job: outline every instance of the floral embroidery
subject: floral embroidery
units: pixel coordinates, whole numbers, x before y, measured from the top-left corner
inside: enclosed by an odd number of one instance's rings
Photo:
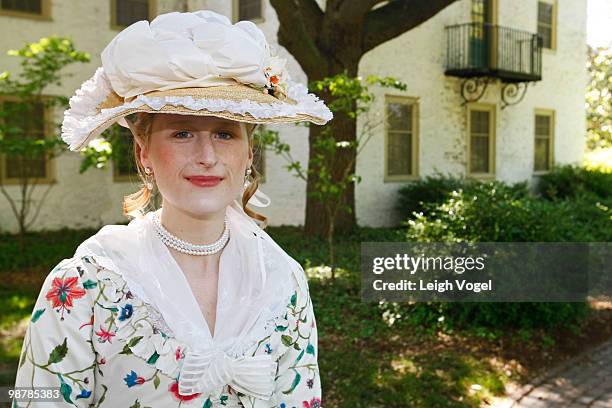
[[[130,374],[127,375],[124,379],[124,380],[128,387],[131,387],[138,384],[142,384],[146,381],[143,377],[139,376],[138,377],[136,372],[132,370]]]
[[[197,393],[188,395],[183,395],[179,394],[178,389],[178,381],[174,381],[171,385],[169,389],[178,400],[183,401],[188,401],[193,399],[196,398],[201,395],[201,393]]]
[[[79,328],[80,331],[83,327],[90,326],[90,325],[93,326],[94,320],[94,315],[92,314],[90,319],[89,322],[85,323],[82,324]]]
[[[73,307],[73,300],[76,299],[82,298],[86,293],[85,289],[76,287],[78,281],[78,277],[73,277],[61,278],[57,277],[53,279],[52,287],[46,295],[46,299],[51,301],[53,309],[59,308],[58,312],[61,311],[61,320],[64,320],[64,311],[70,312],[70,308]]]
[[[192,401],[194,407],[236,407],[267,408],[271,406],[291,408],[320,408],[320,383],[316,358],[316,333],[310,298],[300,285],[289,297],[278,302],[287,306],[264,314],[259,322],[266,325],[254,332],[259,336],[252,345],[251,338],[235,350],[246,355],[270,354],[278,364],[273,401],[264,401],[234,390],[230,385],[225,385],[220,393],[183,395],[178,395],[178,378],[188,347],[173,337],[171,332],[162,330],[165,322],[157,316],[153,308],[130,290],[120,273],[100,266],[109,264],[103,258],[98,263],[98,256],[85,256],[64,261],[50,273],[41,292],[47,295],[37,301],[24,341],[15,385],[22,387],[59,386],[64,402],[74,406],[91,406],[96,404],[106,406],[160,406],[160,401],[180,403]],[[66,310],[73,317],[64,321],[59,314],[43,313],[47,308]],[[89,301],[81,300],[89,292]]]
[[[95,332],[95,334],[99,336],[99,342],[103,343],[107,341],[112,343],[112,337],[116,335],[115,333],[104,329],[102,325],[100,325],[100,330]]]
[[[315,397],[311,399],[310,402],[307,401],[303,401],[303,408],[320,408],[321,406],[321,399],[317,397]]]
[[[131,304],[126,304],[125,306],[121,308],[121,313],[119,317],[119,320],[123,320],[127,319],[131,317],[133,313],[133,308]]]
[[[85,399],[90,397],[92,393],[92,391],[87,390],[83,389],[80,394],[76,396],[76,399],[86,398]]]

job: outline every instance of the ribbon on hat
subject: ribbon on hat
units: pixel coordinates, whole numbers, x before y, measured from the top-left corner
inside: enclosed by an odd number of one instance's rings
[[[258,188],[255,192],[250,198],[248,202],[248,203],[257,207],[266,207],[270,205],[271,201],[270,197]],[[261,201],[263,198],[264,202]]]
[[[238,391],[260,399],[269,400],[273,394],[276,371],[276,363],[270,355],[244,356],[234,359],[218,348],[212,348],[204,352],[188,351],[185,355],[184,361],[180,372],[178,384],[178,391],[180,395],[188,395],[196,393],[213,392],[227,384]]]

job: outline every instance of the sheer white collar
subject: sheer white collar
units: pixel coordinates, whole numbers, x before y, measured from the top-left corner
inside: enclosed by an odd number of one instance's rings
[[[132,221],[127,225],[107,225],[77,248],[75,256],[96,255],[103,266],[120,273],[134,294],[158,309],[176,338],[196,351],[206,351],[213,347],[235,355],[240,354],[244,341],[265,335],[262,331],[266,319],[275,317],[282,313],[291,295],[302,281],[295,274],[303,273],[299,264],[282,250],[243,210],[239,202],[235,201],[227,209],[230,238],[220,257],[217,309],[214,337],[210,331],[185,276],[170,252],[157,235],[151,220],[152,212]]]

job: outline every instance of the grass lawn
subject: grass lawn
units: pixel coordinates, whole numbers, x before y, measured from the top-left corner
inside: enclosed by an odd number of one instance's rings
[[[398,231],[380,228],[361,228],[357,234],[338,238],[338,272],[334,283],[329,279],[327,270],[318,266],[326,265],[324,240],[304,241],[298,227],[271,227],[266,231],[292,256],[303,265],[308,274],[319,334],[319,361],[323,386],[323,399],[325,407],[476,407],[497,395],[503,395],[505,384],[522,382],[590,345],[596,344],[612,336],[612,307],[608,304],[594,311],[582,325],[571,330],[538,331],[438,330],[435,326],[423,327],[411,323],[409,315],[399,316],[392,307],[361,302],[360,292],[359,254],[361,241],[402,240]],[[77,244],[96,231],[83,230],[42,233],[29,235],[27,247],[32,259],[19,266],[15,261],[16,247],[12,236],[0,236],[0,301],[0,384],[10,385],[14,379],[24,331],[44,277],[60,260],[72,256]]]

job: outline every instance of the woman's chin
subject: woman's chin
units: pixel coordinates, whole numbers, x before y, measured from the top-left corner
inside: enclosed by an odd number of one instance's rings
[[[185,208],[186,211],[197,216],[198,215],[206,215],[219,212],[226,208],[232,201],[230,197],[224,196],[217,197],[212,197],[202,198],[197,200],[193,200],[193,197],[185,201],[181,207]]]

